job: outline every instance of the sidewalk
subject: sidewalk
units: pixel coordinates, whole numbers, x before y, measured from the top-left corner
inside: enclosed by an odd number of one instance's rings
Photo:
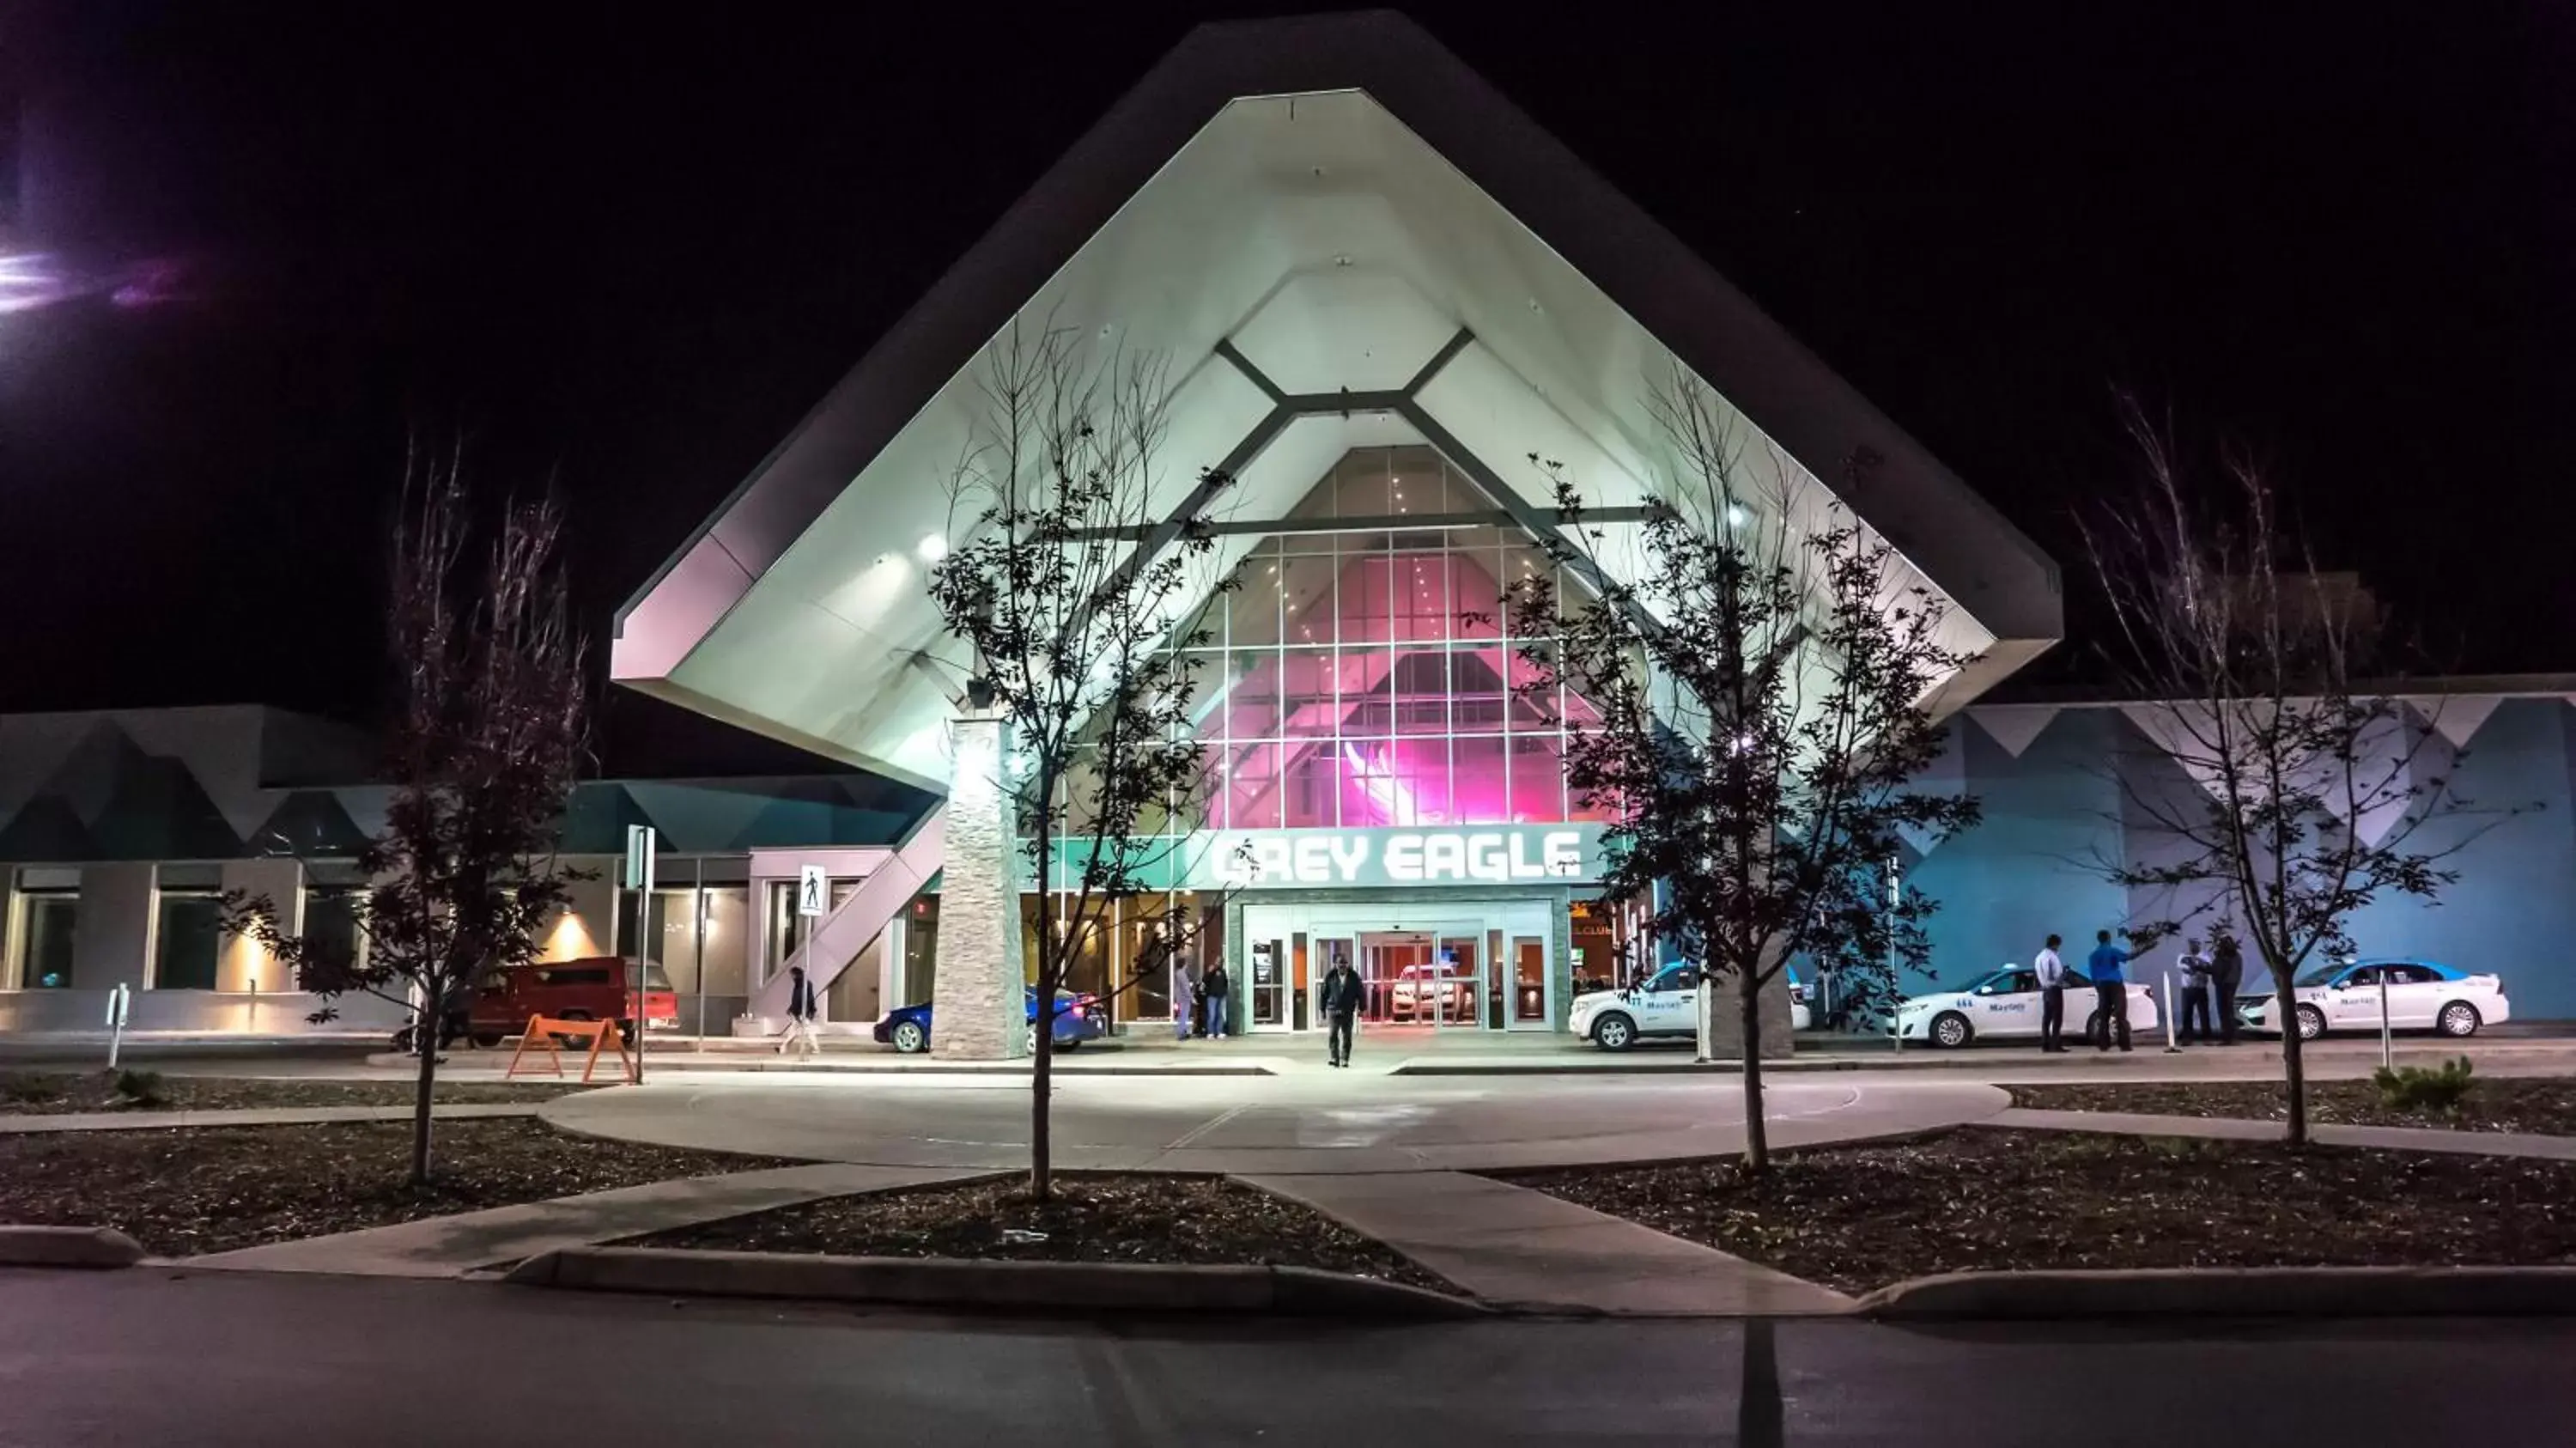
[[[1378,1241],[1487,1301],[1626,1315],[1677,1316],[1800,1316],[1845,1314],[1853,1300],[1839,1292],[1540,1192],[1481,1176],[1450,1171],[1378,1175],[1285,1175],[1240,1177],[1249,1185],[1307,1205]]]
[[[2049,1110],[2012,1107],[1985,1119],[1984,1125],[2041,1130],[2099,1132],[2130,1135],[2278,1142],[2287,1136],[2283,1123],[2248,1119],[2128,1113]],[[2311,1138],[2319,1144],[2396,1150],[2576,1161],[2576,1137],[2444,1129],[2311,1124]]]
[[[381,1106],[250,1108],[193,1111],[131,1111],[49,1114],[36,1113],[0,1115],[0,1136],[99,1131],[125,1131],[176,1128],[245,1127],[412,1120],[414,1108],[408,1105]],[[439,1104],[432,1107],[433,1119],[446,1120],[536,1116],[541,1102],[473,1104]]]
[[[669,1181],[182,1259],[189,1266],[221,1269],[449,1278],[483,1268],[511,1264],[550,1250],[601,1243],[839,1195],[873,1192],[986,1176],[983,1171],[820,1164]]]

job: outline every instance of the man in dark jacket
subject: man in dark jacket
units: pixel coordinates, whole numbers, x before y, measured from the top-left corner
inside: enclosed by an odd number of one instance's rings
[[[2221,1044],[2231,1046],[2236,1043],[2237,1021],[2235,998],[2242,982],[2244,966],[2241,948],[2227,925],[2221,922],[2213,932],[2211,955],[2211,980]]]
[[[1344,957],[1337,955],[1321,986],[1321,1007],[1328,1024],[1328,1063],[1335,1067],[1347,1067],[1352,1048],[1355,1019],[1361,996],[1361,980]]]
[[[1211,960],[1201,980],[1201,989],[1205,1002],[1205,1034],[1212,1039],[1226,1035],[1229,979],[1228,974],[1221,960]]]
[[[787,1005],[788,1024],[779,1049],[782,1056],[793,1046],[797,1048],[800,1058],[811,1060],[819,1046],[815,1023],[817,1012],[815,994],[802,966],[791,967],[791,981]]]

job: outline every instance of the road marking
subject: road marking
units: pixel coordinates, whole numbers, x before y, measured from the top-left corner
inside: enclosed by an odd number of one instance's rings
[[[1209,1133],[1224,1125],[1256,1104],[1248,1102],[1233,1107],[1193,1129],[1167,1145],[1165,1151],[1178,1150],[1189,1146]]]

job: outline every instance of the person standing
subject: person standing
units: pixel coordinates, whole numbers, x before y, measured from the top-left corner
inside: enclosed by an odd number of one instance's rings
[[[1206,969],[1201,982],[1206,1012],[1205,1035],[1212,1039],[1226,1035],[1229,986],[1228,973],[1221,961],[1211,961]]]
[[[2130,1052],[2132,1048],[2124,967],[2131,957],[2128,951],[2112,943],[2111,932],[2106,929],[2097,932],[2097,946],[2088,956],[2087,971],[2096,991],[2095,1020],[2090,1032],[2097,1050],[2109,1051],[2115,1034],[2119,1051]]]
[[[2213,930],[2211,965],[2211,988],[2220,1044],[2232,1047],[2236,1042],[2237,1020],[2235,996],[2242,983],[2243,969],[2242,952],[2229,927],[2223,922]]]
[[[2213,971],[2210,959],[2202,950],[2200,937],[2186,938],[2185,949],[2179,961],[2182,973],[2178,1042],[2215,1041],[2216,1032],[2210,1016],[2210,999]]]
[[[1344,957],[1337,953],[1332,966],[1322,982],[1321,1005],[1328,1027],[1328,1060],[1332,1067],[1347,1067],[1352,1050],[1355,1018],[1360,1002],[1361,980]]]
[[[787,1006],[788,1024],[778,1051],[783,1056],[792,1046],[796,1048],[801,1060],[811,1060],[819,1047],[815,1023],[817,1011],[816,998],[802,965],[790,969],[790,988]]]
[[[2059,953],[2061,937],[2051,933],[2034,960],[2034,968],[2041,993],[2041,1048],[2044,1053],[2065,1053],[2062,1037],[2066,968]]]
[[[1196,1011],[1198,987],[1187,952],[1176,952],[1172,957],[1170,972],[1170,1001],[1176,1041],[1187,1040],[1190,1034],[1192,1018]]]

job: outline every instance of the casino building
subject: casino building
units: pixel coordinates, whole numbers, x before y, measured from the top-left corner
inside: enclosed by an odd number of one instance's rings
[[[1125,1024],[1165,1017],[1166,973],[1139,963],[1164,922],[1190,920],[1241,985],[1236,1019],[1254,1033],[1309,1025],[1323,965],[1346,954],[1377,1020],[1459,1032],[1560,1028],[1576,987],[1650,963],[1628,922],[1593,906],[1604,824],[1563,783],[1565,740],[1590,714],[1581,698],[1535,711],[1514,697],[1522,643],[1492,606],[1514,580],[1577,590],[1538,544],[1562,525],[1533,456],[1557,460],[1596,494],[1591,518],[1635,506],[1661,485],[1664,459],[1648,401],[1679,366],[1729,408],[1760,467],[1839,498],[1948,604],[1952,644],[1979,661],[1938,694],[1950,748],[1915,787],[1973,793],[1981,827],[1946,841],[1912,840],[1897,863],[1940,904],[1932,972],[1950,986],[2021,960],[2050,932],[2076,939],[2162,908],[2104,881],[2085,861],[2151,859],[2166,846],[2139,799],[2206,788],[2161,745],[2172,721],[2154,701],[2057,696],[2008,677],[2062,632],[2056,572],[2017,532],[1662,229],[1411,23],[1386,13],[1212,26],[1192,34],[1063,158],[854,369],[617,617],[611,671],[627,686],[838,762],[841,771],[801,776],[594,780],[568,800],[564,849],[594,867],[610,864],[628,826],[655,827],[664,853],[650,900],[599,869],[546,942],[548,960],[642,954],[670,976],[692,1031],[758,1030],[781,1015],[789,966],[819,977],[828,1028],[863,1031],[885,1008],[936,998],[942,1036],[963,990],[1017,1009],[1008,951],[1044,882],[1005,874],[1013,852],[924,573],[955,541],[943,486],[977,413],[977,363],[1013,324],[1078,328],[1101,345],[1165,360],[1170,422],[1157,472],[1192,480],[1205,467],[1235,481],[1215,498],[1164,500],[1167,519],[1199,518],[1218,539],[1194,717],[1211,762],[1187,865],[1082,943],[1075,978]],[[214,924],[216,897],[234,887],[288,901],[305,930],[345,930],[363,839],[382,824],[373,743],[323,722],[254,707],[0,717],[0,1035],[97,1032],[112,994],[130,988],[139,1031],[266,1034],[301,1029],[313,1002]],[[2355,940],[2372,956],[2412,956],[2504,975],[2517,1020],[2576,1019],[2576,675],[2420,681],[2407,700],[2438,737],[2406,765],[2478,808],[2429,828],[2456,874],[2437,904],[2382,898],[2355,914]],[[829,913],[800,915],[794,891],[804,871],[830,881]],[[1846,486],[1843,463],[1865,450],[1876,462]]]
[[[1647,502],[1669,469],[1650,409],[1655,384],[1681,368],[1720,398],[1757,462],[1819,498],[1856,455],[1876,460],[1845,503],[1948,608],[1953,643],[1978,661],[1941,690],[1945,710],[1965,704],[2060,637],[2053,565],[1960,482],[1670,235],[1411,22],[1380,13],[1205,26],[1162,61],[862,360],[620,614],[611,670],[619,683],[948,797],[813,933],[800,960],[827,980],[908,912],[937,873],[946,953],[965,905],[957,840],[995,825],[959,814],[958,676],[923,574],[951,544],[944,484],[978,414],[978,362],[1011,327],[1059,328],[1166,364],[1168,426],[1156,473],[1186,481],[1213,467],[1234,479],[1218,501],[1179,486],[1161,512],[1210,524],[1237,585],[1208,604],[1200,726],[1212,766],[1200,860],[1251,859],[1219,880],[1195,872],[1085,946],[1084,985],[1119,986],[1160,916],[1205,911],[1205,949],[1229,961],[1250,1030],[1305,1027],[1324,965],[1345,954],[1369,979],[1371,1016],[1482,1031],[1558,1028],[1578,976],[1610,978],[1635,942],[1583,900],[1600,870],[1601,821],[1563,783],[1564,734],[1588,718],[1580,698],[1547,712],[1514,700],[1519,641],[1492,615],[1505,582],[1555,574],[1540,541],[1562,526],[1537,458],[1560,460],[1612,516]],[[1159,1014],[1163,982],[1138,980],[1120,1014]],[[961,979],[941,954],[942,1002]]]

